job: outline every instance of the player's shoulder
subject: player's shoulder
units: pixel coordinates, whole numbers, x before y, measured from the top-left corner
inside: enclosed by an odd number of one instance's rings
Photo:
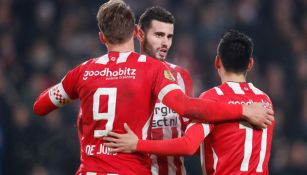
[[[188,70],[178,65],[165,61],[165,63],[169,69],[174,70],[174,71],[179,73],[184,77],[190,77],[190,74]]]
[[[172,63],[165,61],[165,63],[168,67],[177,71],[180,72],[188,73],[188,70],[180,66],[173,63]]]
[[[256,95],[262,95],[268,98],[269,98],[268,94],[259,88],[254,85],[253,83],[249,82],[248,85],[252,92]]]
[[[222,92],[221,91],[219,87],[220,86],[215,86],[217,87],[214,87],[206,91],[202,92],[200,96],[198,97],[202,98],[211,99],[216,99],[217,97],[217,96],[221,95]]]

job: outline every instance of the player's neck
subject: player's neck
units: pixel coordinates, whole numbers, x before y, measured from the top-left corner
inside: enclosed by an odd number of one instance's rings
[[[221,77],[221,79],[222,83],[229,82],[246,82],[246,75],[241,73],[237,74],[238,73],[229,73],[225,72]]]
[[[134,45],[134,41],[135,40],[131,39],[130,40],[124,43],[120,44],[108,44],[107,48],[108,50],[108,52],[130,52],[128,51],[134,52],[135,50]]]

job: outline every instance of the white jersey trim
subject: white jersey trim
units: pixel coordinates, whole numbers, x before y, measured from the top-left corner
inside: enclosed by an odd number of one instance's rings
[[[108,54],[106,54],[98,58],[98,61],[97,59],[96,63],[101,64],[102,64],[106,65],[109,61]]]
[[[138,59],[138,62],[146,62],[147,58],[146,60],[146,55],[140,55]]]
[[[216,172],[216,169],[218,161],[218,157],[213,148],[212,149],[213,155],[214,163],[213,167]]]
[[[63,87],[62,83],[58,83],[58,84],[54,86],[51,89],[50,87],[49,93],[49,97],[53,104],[58,107],[61,107],[71,102],[72,101],[65,91]]]
[[[170,84],[161,89],[158,95],[158,99],[162,102],[164,97],[165,97],[166,94],[173,90],[179,89],[182,90],[177,84]]]
[[[260,155],[259,162],[257,167],[256,172],[263,172],[263,167],[262,167],[265,157],[266,152],[267,138],[267,128],[265,129],[263,129],[262,135],[261,146]]]
[[[253,92],[254,94],[259,95],[264,94],[262,91],[255,87],[252,83],[248,83],[248,84],[250,88]]]
[[[119,64],[117,63],[122,63],[126,62],[128,57],[131,53],[132,52],[122,52],[124,53],[119,53],[119,56],[116,63]]]
[[[233,82],[227,82],[228,86],[233,90],[235,94],[245,94],[241,87],[240,88],[240,84]]]
[[[147,121],[142,129],[142,139],[145,140],[147,139],[148,135],[148,128],[149,128],[152,117],[150,117]]]
[[[220,95],[224,95],[224,94],[220,88],[216,87],[213,88],[215,89],[217,94]]]
[[[177,76],[177,80],[178,84],[182,89],[183,92],[186,93],[186,89],[185,86],[184,81],[180,73],[178,71]]]
[[[206,136],[210,133],[210,129],[209,124],[202,123],[202,125],[204,129],[204,137],[208,137]]]

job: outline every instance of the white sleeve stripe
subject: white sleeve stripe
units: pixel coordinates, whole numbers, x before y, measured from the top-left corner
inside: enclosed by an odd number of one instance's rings
[[[218,95],[224,95],[221,89],[217,87],[214,87],[214,88],[216,91]]]
[[[162,102],[164,97],[165,97],[166,94],[173,90],[179,89],[181,90],[180,86],[179,86],[176,84],[170,84],[161,89],[158,95],[158,99]]]
[[[60,83],[56,85],[51,88],[50,88],[49,92],[49,96],[52,102],[55,106],[60,107],[64,106],[66,104],[70,103],[72,101],[67,94],[64,89],[62,83]]]
[[[170,84],[166,86],[162,89],[161,90],[159,93],[158,98],[162,103],[164,96],[168,93],[173,90],[179,89],[182,90],[177,84]]]

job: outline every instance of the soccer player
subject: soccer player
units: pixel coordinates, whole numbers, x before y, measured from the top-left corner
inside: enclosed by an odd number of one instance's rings
[[[232,105],[221,103],[217,103],[199,99],[194,99],[186,96],[175,82],[174,78],[164,63],[147,56],[138,54],[134,52],[134,36],[137,30],[135,26],[135,18],[130,8],[123,2],[119,0],[114,0],[104,3],[100,8],[97,15],[98,25],[100,30],[99,37],[102,43],[107,47],[108,53],[97,58],[90,59],[68,72],[61,82],[46,90],[36,99],[33,108],[34,113],[38,115],[45,115],[54,110],[76,99],[80,99],[81,103],[77,124],[80,143],[81,164],[76,174],[81,175],[122,174],[124,175],[143,174],[151,174],[150,169],[150,159],[148,154],[137,153],[131,154],[111,153],[109,148],[103,145],[103,138],[108,132],[112,131],[120,133],[124,133],[123,123],[128,123],[139,138],[147,139],[148,131],[155,102],[158,99],[182,115],[193,115],[197,118],[203,121],[217,121],[224,120],[228,115],[232,119],[244,119],[254,122],[260,126],[265,127],[271,123],[273,112],[264,108],[259,104],[255,105],[251,107],[246,105]]]
[[[157,6],[146,9],[145,11],[141,16],[139,20],[139,24],[140,29],[137,36],[140,41],[141,54],[145,54],[164,62],[176,79],[176,82],[187,95],[193,96],[193,92],[192,81],[189,73],[184,68],[166,61],[167,53],[171,46],[174,33],[175,18],[170,12],[163,8]],[[180,117],[178,114],[158,100],[155,105],[152,124],[151,139],[156,140],[162,140],[181,137],[189,121],[187,118]],[[177,156],[163,156],[151,155],[152,162],[151,171],[153,175],[161,175],[180,174],[185,175],[186,171],[184,165],[183,157]]]
[[[184,136],[180,138],[163,141],[148,141],[138,140],[126,124],[125,127],[128,134],[121,135],[112,132],[108,133],[115,138],[109,137],[103,138],[112,143],[106,143],[107,146],[114,147],[113,153],[119,151],[128,152],[135,151],[166,155],[191,155],[196,151],[203,140],[204,140],[200,150],[203,169],[208,175],[233,174],[239,175],[242,174],[262,174],[267,175],[269,171],[268,167],[274,124],[270,125],[264,129],[259,129],[252,125],[244,121],[234,121],[230,122],[223,122],[214,124],[196,123],[191,123],[186,131]],[[210,99],[213,101],[220,101],[232,104],[251,104],[255,102],[262,102],[268,108],[272,109],[272,104],[270,98],[262,91],[257,88],[251,83],[246,83],[246,73],[252,69],[254,61],[252,57],[253,47],[253,42],[248,36],[235,30],[230,30],[223,35],[218,47],[215,65],[222,82],[220,86],[215,87],[201,94],[199,98]]]

